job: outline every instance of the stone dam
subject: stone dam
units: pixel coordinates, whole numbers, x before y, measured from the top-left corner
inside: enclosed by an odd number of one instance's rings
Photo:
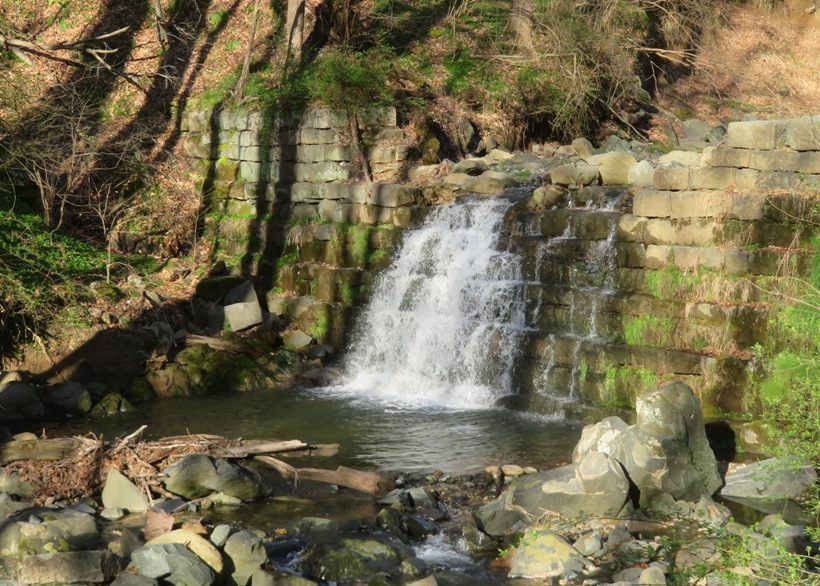
[[[758,352],[775,338],[773,316],[798,278],[806,274],[820,218],[820,115],[784,121],[733,122],[728,125],[725,141],[702,152],[694,163],[656,166],[652,185],[573,185],[558,192],[548,205],[537,205],[530,195],[534,184],[504,192],[509,199],[498,246],[521,257],[521,272],[517,290],[525,308],[527,332],[518,341],[514,383],[520,405],[542,413],[571,409],[581,401],[608,407],[633,407],[636,396],[669,381],[686,381],[701,398],[706,416],[753,412],[758,407],[754,390],[759,377]],[[258,112],[187,112],[183,119],[184,145],[202,175],[203,197],[210,207],[206,232],[218,257],[253,279],[268,311],[279,314],[318,342],[344,348],[357,316],[370,296],[376,275],[389,265],[407,230],[422,226],[441,187],[419,181],[411,169],[412,150],[390,107],[361,114],[361,144],[375,183],[361,182],[361,162],[344,129],[350,128],[345,117],[322,109],[295,115],[266,116]],[[546,160],[536,179],[549,177],[550,166],[580,160],[571,154]]]

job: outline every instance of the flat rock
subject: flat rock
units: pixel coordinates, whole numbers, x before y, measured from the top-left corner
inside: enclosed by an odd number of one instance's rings
[[[22,584],[48,584],[101,583],[110,581],[120,570],[120,559],[109,551],[84,551],[34,555],[28,556],[24,558],[21,566],[19,579]]]
[[[159,544],[177,543],[183,545],[189,549],[203,561],[217,574],[221,574],[224,567],[222,556],[218,549],[210,542],[202,536],[187,529],[176,529],[160,535],[149,541],[146,545],[149,546]]]
[[[161,579],[165,582],[184,584],[188,586],[211,586],[215,580],[215,575],[213,571],[205,562],[183,545],[176,543],[169,543],[142,547],[136,550],[132,554],[131,566],[144,576],[151,578]]]
[[[137,486],[121,473],[117,470],[111,469],[108,473],[102,493],[102,504],[108,509],[118,508],[126,510],[130,512],[139,512],[146,511],[149,506],[149,499]]]

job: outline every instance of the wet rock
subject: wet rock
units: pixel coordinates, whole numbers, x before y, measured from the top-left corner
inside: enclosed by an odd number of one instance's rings
[[[33,387],[27,383],[19,381],[12,381],[0,385],[0,423],[20,422],[22,420],[38,420],[43,418],[45,414],[45,409]]]
[[[175,584],[183,584],[187,586],[211,586],[215,580],[215,575],[213,571],[205,562],[183,545],[175,543],[146,546],[138,549],[132,553],[131,567],[143,576],[158,579]]]
[[[309,577],[324,581],[365,581],[374,574],[381,571],[392,573],[398,568],[401,562],[401,556],[395,547],[374,539],[361,539],[346,537],[331,543],[319,543],[309,547],[300,563],[301,571]]]
[[[118,393],[110,393],[102,398],[97,405],[95,405],[91,411],[91,414],[95,416],[104,416],[111,415],[122,412],[126,412],[135,410],[134,406],[129,403],[123,396]]]
[[[509,576],[513,578],[554,578],[573,579],[581,572],[592,564],[585,558],[560,535],[546,530],[540,530],[524,538],[516,550],[512,558]]]
[[[804,494],[807,490],[817,482],[817,474],[813,467],[807,462],[794,462],[779,458],[772,458],[745,465],[727,474],[725,480],[726,484],[720,491],[721,496],[734,499],[747,499],[752,500],[775,501],[793,500]]]
[[[227,570],[231,574],[225,578],[228,585],[244,586],[249,583],[252,574],[258,570],[267,560],[267,554],[262,537],[250,531],[245,530],[232,534],[225,543],[223,550],[228,559]]]
[[[160,535],[149,541],[146,545],[150,546],[158,544],[170,544],[175,543],[183,545],[194,553],[203,561],[218,575],[223,571],[224,565],[222,556],[213,544],[200,535],[189,530],[185,529],[176,529]]]
[[[86,551],[43,554],[28,556],[22,562],[19,579],[22,584],[48,584],[101,583],[110,581],[120,570],[120,559],[109,551]]]
[[[298,522],[296,528],[299,533],[305,535],[309,535],[319,533],[334,533],[339,531],[340,526],[338,521],[324,518],[314,517],[305,517]]]
[[[489,195],[503,192],[506,187],[508,187],[510,182],[505,178],[491,176],[488,172],[478,177],[468,177],[461,182],[461,187],[464,191],[472,193]]]
[[[411,515],[404,518],[404,523],[410,536],[415,539],[421,539],[429,535],[432,535],[438,533],[439,529],[436,524],[418,515]]]
[[[128,510],[130,512],[139,512],[146,511],[149,506],[149,501],[147,496],[134,484],[130,480],[117,470],[111,468],[107,475],[105,484],[101,496],[103,505],[107,508],[120,508]]]
[[[312,586],[317,583],[303,577],[291,574],[287,574],[283,572],[272,572],[260,569],[254,572],[251,578],[251,584],[254,586]]]
[[[527,200],[526,209],[533,211],[542,211],[550,209],[560,198],[566,192],[554,186],[541,186],[534,190],[531,198]]]
[[[203,454],[195,454],[184,457],[164,470],[165,477],[164,484],[167,490],[189,499],[201,498],[215,492],[221,492],[245,500],[249,500],[270,494],[270,489],[257,477],[244,470],[221,459],[216,459]]]
[[[152,386],[143,378],[135,378],[127,386],[122,389],[122,394],[125,399],[131,403],[142,403],[150,401],[156,396],[156,394]]]
[[[45,401],[50,405],[65,413],[73,415],[80,415],[86,413],[91,409],[92,403],[91,395],[85,385],[76,381],[70,381],[57,386],[44,389],[42,394]]]

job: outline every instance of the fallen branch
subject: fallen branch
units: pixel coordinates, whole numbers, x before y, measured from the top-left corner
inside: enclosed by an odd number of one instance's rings
[[[342,486],[370,494],[380,494],[393,488],[393,482],[374,472],[362,471],[341,466],[334,470],[310,468],[297,468],[285,462],[269,456],[258,456],[253,459],[265,464],[275,469],[287,479],[314,481]]]

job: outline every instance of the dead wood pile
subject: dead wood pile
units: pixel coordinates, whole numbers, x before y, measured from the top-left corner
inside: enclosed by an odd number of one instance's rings
[[[81,437],[11,441],[0,445],[0,462],[7,474],[18,474],[20,480],[30,485],[32,490],[29,500],[37,504],[44,504],[100,494],[109,470],[116,469],[142,489],[147,495],[172,496],[163,488],[161,471],[178,459],[189,454],[206,454],[221,458],[246,458],[261,454],[284,453],[294,456],[311,455],[330,455],[339,449],[337,445],[312,446],[297,440],[283,441],[230,439],[214,435],[193,434],[165,438],[154,441],[143,441],[139,438],[147,427],[143,426],[133,433],[111,442],[92,435]]]

